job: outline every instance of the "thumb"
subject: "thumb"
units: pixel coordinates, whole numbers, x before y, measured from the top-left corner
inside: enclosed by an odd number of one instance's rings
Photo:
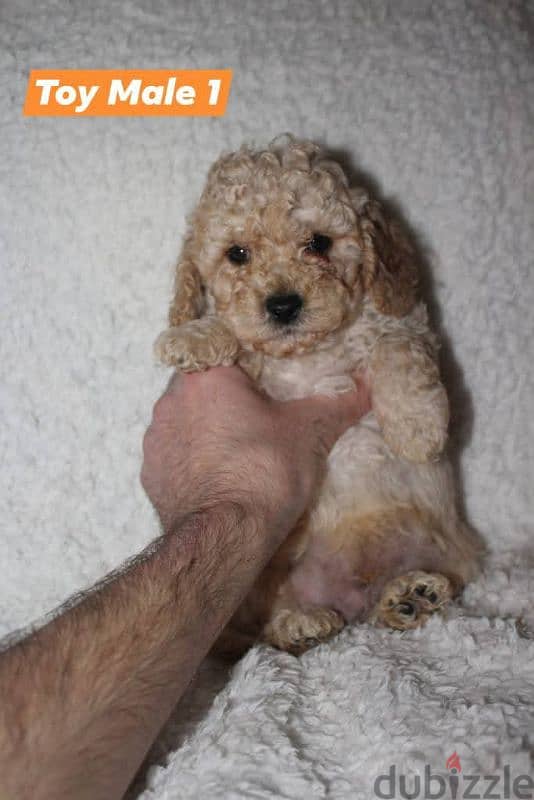
[[[301,400],[293,401],[294,409],[302,421],[315,427],[323,445],[329,451],[341,435],[350,427],[355,424],[371,410],[371,400],[369,387],[362,377],[355,378],[356,389],[333,397],[318,395]]]

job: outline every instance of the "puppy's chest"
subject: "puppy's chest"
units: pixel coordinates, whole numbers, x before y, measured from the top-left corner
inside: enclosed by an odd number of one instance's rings
[[[369,334],[359,336],[357,331],[351,330],[351,336],[346,334],[323,344],[316,351],[298,356],[281,358],[265,357],[261,374],[258,380],[261,387],[272,397],[279,400],[290,400],[318,394],[332,395],[352,389],[354,385],[351,375],[366,367],[371,347],[371,338]]]
[[[334,395],[354,388],[352,375],[367,368],[376,342],[383,336],[429,337],[426,306],[420,302],[410,315],[401,319],[384,316],[376,312],[369,303],[365,303],[361,314],[347,327],[334,333],[318,344],[315,350],[306,354],[277,358],[264,355],[262,369],[257,383],[272,397],[279,400],[297,399],[315,394]]]

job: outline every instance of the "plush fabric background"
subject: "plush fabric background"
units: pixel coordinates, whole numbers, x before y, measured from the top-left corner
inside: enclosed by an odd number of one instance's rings
[[[0,634],[27,624],[140,549],[158,530],[138,484],[141,435],[167,374],[152,362],[151,343],[163,326],[184,219],[202,185],[206,169],[219,152],[251,139],[263,144],[282,130],[318,139],[350,160],[379,194],[397,208],[418,239],[432,274],[436,313],[448,335],[443,361],[456,407],[455,441],[463,452],[465,503],[471,518],[495,551],[485,574],[447,621],[435,620],[424,630],[399,636],[360,626],[299,660],[263,648],[252,652],[230,676],[207,665],[181,706],[160,745],[171,752],[166,767],[151,768],[142,798],[370,798],[374,777],[394,763],[407,774],[422,774],[425,762],[445,773],[445,759],[456,749],[466,771],[530,770],[534,642],[516,631],[516,619],[530,612],[534,582],[532,408],[534,115],[533,4],[516,0],[377,0],[343,1],[105,0],[86,2],[4,0],[0,9],[1,158],[1,485]],[[233,67],[234,81],[226,117],[220,119],[24,119],[21,112],[29,67],[209,67]]]

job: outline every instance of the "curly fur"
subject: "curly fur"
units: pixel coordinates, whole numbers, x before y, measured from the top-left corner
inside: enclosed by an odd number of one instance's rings
[[[247,148],[220,158],[211,169],[183,247],[169,317],[170,328],[159,336],[155,352],[163,362],[189,372],[220,364],[239,363],[276,399],[291,399],[317,393],[333,394],[351,389],[356,371],[366,371],[372,385],[373,413],[343,435],[330,454],[325,480],[312,507],[266,569],[221,640],[222,648],[241,648],[258,637],[297,654],[339,630],[341,621],[366,620],[403,629],[422,624],[475,574],[481,549],[457,509],[452,472],[444,454],[449,416],[447,396],[439,375],[436,338],[429,328],[426,308],[417,295],[418,273],[414,253],[398,225],[386,218],[380,206],[360,188],[350,187],[342,168],[313,143],[284,136],[258,151]],[[305,300],[302,313],[293,325],[282,327],[273,323],[265,309],[266,297],[285,292],[297,293]],[[331,238],[332,245],[326,256],[310,253],[307,244],[317,231]],[[227,250],[236,244],[249,249],[250,262],[237,266],[226,257]],[[424,574],[436,602],[424,601]]]

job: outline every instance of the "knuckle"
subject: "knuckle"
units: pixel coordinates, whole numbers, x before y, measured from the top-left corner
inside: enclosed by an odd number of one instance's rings
[[[173,397],[170,395],[165,394],[157,400],[153,408],[152,418],[154,423],[167,422],[175,415],[175,405]]]
[[[141,469],[139,476],[139,480],[142,487],[146,492],[147,485],[146,480],[146,470],[144,466]]]
[[[145,432],[143,437],[142,444],[142,448],[144,457],[146,458],[147,454],[150,449],[152,437],[152,429],[150,425]]]
[[[139,475],[139,480],[141,485],[145,492],[147,492],[148,482],[149,484],[148,475],[148,470],[147,466],[145,462],[143,462]]]

